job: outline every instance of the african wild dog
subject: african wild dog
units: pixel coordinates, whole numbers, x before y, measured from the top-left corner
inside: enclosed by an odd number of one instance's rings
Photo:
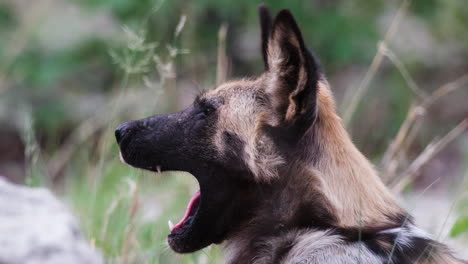
[[[272,20],[266,7],[260,6],[263,54],[266,70],[258,77],[228,82],[197,97],[192,105],[181,112],[155,116],[122,124],[115,132],[123,160],[134,167],[155,171],[188,171],[199,181],[200,191],[191,200],[184,218],[173,227],[168,237],[168,243],[173,250],[180,253],[194,252],[211,244],[225,242],[228,263],[459,263],[446,248],[415,227],[412,221],[380,180],[369,161],[355,148],[336,113],[332,93],[316,58],[306,47],[296,22],[288,10],[283,10]]]

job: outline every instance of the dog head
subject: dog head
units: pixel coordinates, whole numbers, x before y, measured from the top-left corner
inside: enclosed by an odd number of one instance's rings
[[[301,143],[302,136],[313,126],[317,116],[317,92],[321,77],[318,62],[305,46],[300,30],[289,10],[281,10],[273,21],[263,5],[260,9],[260,18],[262,29],[262,47],[266,71],[256,78],[246,79],[229,82],[198,96],[190,107],[180,112],[154,116],[140,120],[127,122],[119,126],[115,132],[123,160],[131,166],[152,171],[185,171],[190,173],[199,181],[200,191],[190,202],[184,219],[174,227],[168,237],[169,244],[174,251],[182,253],[195,251],[214,243],[219,243],[228,237],[242,222],[247,220],[256,206],[255,199],[259,186],[266,186],[281,177],[279,172],[293,156],[299,155],[304,147]]]

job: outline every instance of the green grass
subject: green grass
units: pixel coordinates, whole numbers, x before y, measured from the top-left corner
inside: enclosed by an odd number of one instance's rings
[[[169,233],[168,219],[175,223],[183,216],[187,203],[192,195],[198,190],[198,184],[194,177],[186,173],[178,172],[169,172],[161,174],[146,172],[126,166],[119,161],[117,149],[112,146],[108,159],[103,164],[101,172],[95,168],[81,170],[77,169],[74,173],[82,175],[68,175],[63,193],[75,212],[90,242],[102,251],[108,263],[137,263],[141,264],[172,263],[219,263],[221,258],[220,250],[216,247],[211,247],[193,255],[177,255],[170,250],[166,242],[166,238]]]

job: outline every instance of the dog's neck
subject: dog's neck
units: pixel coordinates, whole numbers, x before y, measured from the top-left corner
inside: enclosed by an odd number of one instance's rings
[[[376,173],[371,164],[355,146],[351,140],[335,110],[335,104],[331,92],[326,83],[320,83],[318,95],[318,118],[308,136],[314,139],[314,146],[308,162],[315,171],[316,176],[321,180],[322,186],[321,191],[336,210],[339,227],[371,226],[388,224],[394,217],[404,213]]]
[[[375,174],[371,174],[366,180],[368,185],[364,182],[357,182],[356,175],[346,175],[337,168],[326,170],[319,166],[313,167],[301,161],[289,164],[286,168],[280,169],[280,176],[278,180],[271,183],[259,184],[255,192],[255,204],[252,217],[247,220],[230,235],[225,245],[227,259],[229,264],[246,263],[277,263],[273,261],[282,254],[286,254],[283,249],[287,247],[290,240],[305,233],[328,229],[332,230],[350,228],[354,229],[359,228],[383,229],[401,225],[401,222],[392,223],[393,220],[401,220],[400,216],[401,210],[393,200]],[[383,188],[383,190],[378,190],[374,197],[366,197],[373,188]],[[374,201],[382,199],[383,206],[394,206],[394,208],[387,209],[381,205],[376,205]],[[334,173],[335,179],[326,179],[326,173]],[[266,259],[267,261],[252,262],[253,259]],[[350,177],[351,180],[345,179],[339,180],[339,177]],[[366,162],[368,169],[372,171],[370,165]],[[353,200],[361,201],[354,205]],[[376,187],[370,184],[381,184]],[[356,191],[360,193],[349,193]],[[339,196],[338,192],[343,192]],[[379,210],[388,210],[383,212]],[[378,182],[374,183],[370,180]]]
[[[315,228],[322,229],[333,228],[336,221],[333,210],[320,191],[321,186],[320,179],[315,177],[314,173],[299,162],[295,162],[279,170],[281,175],[276,182],[258,184],[254,192],[253,214],[245,221],[229,236],[225,246],[229,264],[252,263],[252,259],[263,258],[269,259],[277,253],[274,253],[277,244],[271,242],[278,239],[278,243],[282,245],[282,236],[288,236],[308,231]],[[258,263],[278,263],[272,260]]]

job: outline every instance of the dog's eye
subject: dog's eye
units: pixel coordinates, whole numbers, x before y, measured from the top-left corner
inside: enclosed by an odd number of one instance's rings
[[[207,116],[214,112],[215,110],[215,108],[213,106],[207,105],[205,107],[204,105],[203,112],[206,116]]]

